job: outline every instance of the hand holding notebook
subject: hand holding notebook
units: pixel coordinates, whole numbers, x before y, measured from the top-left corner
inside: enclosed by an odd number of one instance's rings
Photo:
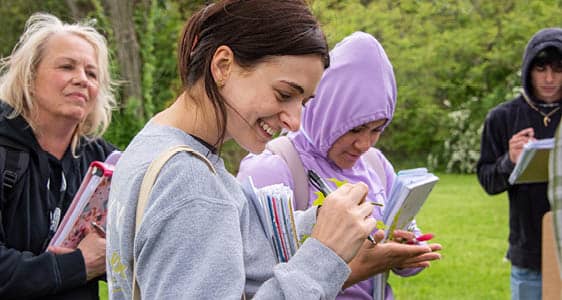
[[[69,248],[76,248],[80,241],[85,237],[86,233],[89,229],[94,229],[91,224],[94,222],[103,229],[106,222],[108,196],[114,165],[120,157],[120,151],[115,151],[103,162],[95,161],[91,163],[86,175],[83,180],[72,202],[61,223],[48,246],[57,246]]]

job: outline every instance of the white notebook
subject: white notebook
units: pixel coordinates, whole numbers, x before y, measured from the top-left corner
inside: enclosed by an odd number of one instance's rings
[[[418,168],[399,171],[393,184],[390,196],[384,208],[383,221],[387,228],[385,238],[391,238],[391,233],[397,229],[405,229],[421,208],[433,188],[439,179],[438,177],[433,174],[428,172],[426,168]]]

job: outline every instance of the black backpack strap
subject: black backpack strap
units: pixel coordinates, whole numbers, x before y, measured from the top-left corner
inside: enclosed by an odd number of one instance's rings
[[[29,162],[29,153],[21,147],[22,146],[10,140],[0,136],[0,161],[0,170],[1,188],[4,196],[11,191],[27,169]]]
[[[0,241],[4,242],[6,238],[4,230],[3,215],[3,206],[5,196],[4,198],[4,189],[3,185],[4,184],[0,185]],[[0,170],[5,170],[4,166],[6,161],[7,153],[6,155],[7,152],[5,147],[0,147]]]
[[[3,210],[8,199],[15,188],[18,182],[26,171],[29,163],[29,153],[4,139],[0,137],[0,224],[3,224]],[[0,232],[0,237],[5,238],[4,232]]]
[[[4,193],[10,192],[14,187],[23,174],[26,170],[29,162],[29,154],[21,150],[10,149],[6,149],[6,160],[4,164],[4,169],[2,173],[2,186]]]

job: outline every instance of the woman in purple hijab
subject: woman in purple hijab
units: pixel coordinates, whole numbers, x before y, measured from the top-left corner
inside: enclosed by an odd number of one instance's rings
[[[379,150],[373,149],[382,170],[375,171],[364,154],[377,142],[382,132],[392,119],[396,101],[396,85],[392,66],[384,50],[377,40],[367,33],[357,32],[345,38],[330,52],[331,62],[330,68],[325,71],[316,91],[315,97],[304,106],[300,131],[288,134],[305,169],[315,170],[321,177],[354,183],[361,181],[369,186],[368,200],[385,203],[396,176],[393,167]],[[359,282],[344,289],[337,299],[373,299],[373,279],[368,277],[391,269],[400,276],[410,276],[416,274],[429,265],[429,261],[441,258],[439,253],[433,252],[441,249],[440,244],[420,245],[411,245],[389,242],[374,246],[366,244],[356,259],[362,262],[357,264],[350,263],[353,273],[349,281]],[[282,182],[294,189],[294,181],[286,161],[278,155],[267,150],[259,155],[248,155],[241,163],[238,179],[242,179],[251,176],[255,185],[260,187]],[[378,220],[382,219],[384,206],[373,209],[373,217]],[[309,185],[309,207],[317,197],[313,187]],[[385,299],[393,299],[392,291],[387,283],[385,294]],[[364,274],[358,277],[365,280],[351,280],[354,274]],[[406,237],[410,233],[404,232],[396,236]],[[366,266],[365,261],[369,261],[372,266]],[[415,228],[414,233],[419,235],[419,230]],[[384,174],[385,178],[380,178],[379,174]]]

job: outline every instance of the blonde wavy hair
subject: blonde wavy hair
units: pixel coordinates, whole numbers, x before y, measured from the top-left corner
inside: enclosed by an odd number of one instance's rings
[[[114,83],[111,78],[109,70],[109,54],[106,39],[92,26],[92,22],[86,23],[66,24],[56,17],[45,13],[35,13],[27,20],[24,32],[12,51],[11,55],[0,60],[0,99],[12,106],[14,110],[8,117],[13,118],[21,114],[26,120],[34,132],[38,132],[33,118],[34,106],[33,89],[37,68],[43,57],[47,43],[52,36],[59,33],[69,33],[74,34],[84,39],[94,47],[97,57],[99,90],[94,109],[76,128],[71,142],[72,152],[74,153],[81,137],[92,139],[101,137],[108,127],[111,120],[111,114],[116,102],[113,93],[113,88]]]

